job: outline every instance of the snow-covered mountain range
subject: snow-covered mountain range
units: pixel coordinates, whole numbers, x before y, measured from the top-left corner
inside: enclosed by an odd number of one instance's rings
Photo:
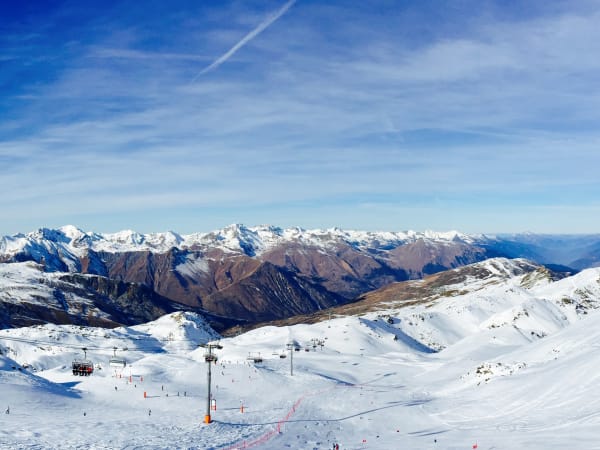
[[[240,224],[233,224],[221,230],[183,235],[171,231],[159,233],[141,234],[131,230],[125,230],[115,233],[104,233],[86,232],[74,226],[69,225],[54,229],[43,228],[29,233],[1,237],[0,242],[0,254],[7,256],[28,252],[33,254],[58,256],[73,261],[85,255],[87,251],[118,253],[141,251],[164,253],[174,248],[181,249],[217,249],[230,253],[241,253],[251,256],[258,256],[281,245],[295,243],[313,247],[331,248],[342,242],[362,250],[382,250],[389,249],[420,240],[442,243],[456,241],[471,243],[478,239],[455,231],[445,232],[424,231],[386,232],[348,231],[337,228],[308,230],[300,228],[284,229],[272,226],[247,227]]]
[[[85,232],[73,226],[66,226],[55,230],[41,229],[34,232],[5,237],[0,242],[0,263],[33,262],[38,264],[45,273],[76,273],[103,277],[116,281],[148,286],[159,295],[188,309],[199,310],[238,321],[263,321],[306,313],[351,301],[355,296],[393,281],[419,277],[426,273],[486,258],[485,250],[471,246],[472,238],[458,233],[411,232],[381,233],[346,231],[338,229],[322,230],[284,229],[268,226],[248,228],[242,225],[233,225],[221,230],[182,236],[173,232],[144,235],[130,231],[108,234]],[[72,294],[62,292],[59,296],[69,298]]]
[[[246,227],[242,225],[233,225],[213,232],[182,235],[173,232],[142,234],[130,231],[108,234],[85,232],[73,226],[39,230],[29,233],[3,237],[0,241],[0,264],[35,263],[41,281],[18,304],[37,305],[19,309],[19,323],[8,312],[16,303],[9,301],[16,289],[0,282],[0,321],[6,325],[39,323],[40,318],[58,323],[92,324],[95,320],[112,321],[116,324],[131,324],[123,318],[133,312],[120,310],[127,298],[153,298],[148,305],[138,308],[138,317],[147,320],[157,317],[148,312],[171,311],[176,308],[206,313],[222,318],[220,329],[233,323],[255,323],[309,313],[354,301],[361,295],[399,281],[414,279],[498,256],[528,258],[539,263],[585,262],[585,267],[594,265],[599,236],[471,236],[456,232],[380,232],[346,231],[336,228],[325,230],[284,229],[271,226]],[[156,295],[117,295],[122,289],[98,289],[98,285],[118,287],[118,283],[127,283],[127,291],[150,288]],[[51,314],[41,313],[39,304],[42,299],[53,309]],[[60,286],[47,275],[52,273],[63,281]],[[93,301],[101,310],[87,308],[86,302]],[[36,278],[28,275],[21,286]],[[14,281],[17,272],[6,269]],[[82,311],[78,318],[68,311]],[[561,271],[574,272],[565,266]]]
[[[379,232],[344,230],[337,228],[309,230],[297,227],[285,229],[269,225],[250,227],[239,224],[233,224],[220,230],[183,235],[172,231],[144,234],[129,230],[112,233],[86,232],[72,225],[63,226],[57,229],[43,228],[24,234],[0,237],[0,257],[4,260],[28,255],[39,262],[42,258],[48,263],[55,260],[61,260],[69,271],[79,271],[77,261],[91,251],[112,253],[141,252],[165,253],[173,249],[186,250],[219,250],[223,252],[258,257],[278,247],[296,245],[313,248],[332,249],[344,244],[362,252],[384,252],[420,241],[432,244],[447,244],[460,243],[488,248],[511,257],[527,257],[542,263],[562,264],[579,269],[581,264],[592,266],[600,261],[597,254],[600,250],[600,235],[538,235],[530,233],[495,235],[469,235],[455,231],[444,232],[426,231],[383,231]]]

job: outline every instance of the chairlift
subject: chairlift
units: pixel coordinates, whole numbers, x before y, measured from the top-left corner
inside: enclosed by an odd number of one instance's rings
[[[88,376],[92,374],[94,370],[94,367],[92,362],[88,360],[74,360],[72,363],[72,371],[73,375],[78,376]]]
[[[113,357],[109,359],[109,366],[122,368],[126,367],[126,360],[123,358],[117,357],[116,353],[117,347],[113,347]],[[126,350],[126,348],[123,349]]]
[[[94,370],[94,366],[93,362],[87,359],[87,348],[81,348],[84,352],[84,360],[76,359],[72,361],[72,371],[73,375],[78,376],[88,376],[92,374]]]
[[[288,350],[292,350],[292,349],[297,352],[299,352],[301,348],[301,346],[298,342],[294,340],[290,340],[286,345],[286,347]]]
[[[218,359],[216,355],[211,352],[206,352],[204,355],[205,362],[210,363],[210,362],[214,362],[216,363]]]
[[[261,363],[263,362],[263,358],[261,356],[259,351],[257,354],[255,354],[249,353],[248,357],[247,358],[248,361],[252,361],[255,363]]]
[[[205,362],[210,363],[216,363],[218,359],[218,357],[213,353],[212,352],[213,349],[223,349],[222,345],[218,342],[209,342],[205,344],[200,344],[198,345],[207,349],[203,356],[204,356]]]

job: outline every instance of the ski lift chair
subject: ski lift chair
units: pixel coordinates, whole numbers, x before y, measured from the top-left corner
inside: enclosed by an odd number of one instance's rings
[[[126,362],[125,358],[117,357],[116,353],[117,347],[113,347],[113,357],[109,359],[109,366],[118,368],[122,368],[126,367]]]
[[[88,376],[92,374],[94,370],[94,366],[93,362],[87,359],[87,348],[81,348],[84,352],[84,360],[75,359],[72,363],[72,371],[73,375],[78,376]]]

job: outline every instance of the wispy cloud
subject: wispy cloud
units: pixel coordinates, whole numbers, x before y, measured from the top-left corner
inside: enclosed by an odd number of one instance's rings
[[[198,77],[210,71],[215,69],[226,61],[240,49],[277,20],[290,9],[297,0],[290,0],[279,9],[270,15],[255,28],[246,35],[225,53],[209,65],[203,69],[193,78],[192,82],[196,81]]]
[[[145,60],[181,60],[185,61],[188,60],[192,61],[197,60],[206,60],[205,56],[195,54],[177,53],[171,53],[152,51],[145,51],[122,48],[109,48],[99,47],[97,48],[91,48],[89,55],[90,57],[103,58],[115,58]]]

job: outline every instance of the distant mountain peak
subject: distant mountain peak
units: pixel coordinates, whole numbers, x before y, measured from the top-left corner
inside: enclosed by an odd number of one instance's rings
[[[86,234],[84,231],[77,227],[72,225],[67,225],[60,227],[58,230],[60,231],[66,236],[73,240],[80,238],[81,236]]]
[[[60,243],[68,243],[72,240],[60,229],[40,228],[36,230],[27,234],[27,236],[33,239],[38,240],[46,240],[51,242]]]

